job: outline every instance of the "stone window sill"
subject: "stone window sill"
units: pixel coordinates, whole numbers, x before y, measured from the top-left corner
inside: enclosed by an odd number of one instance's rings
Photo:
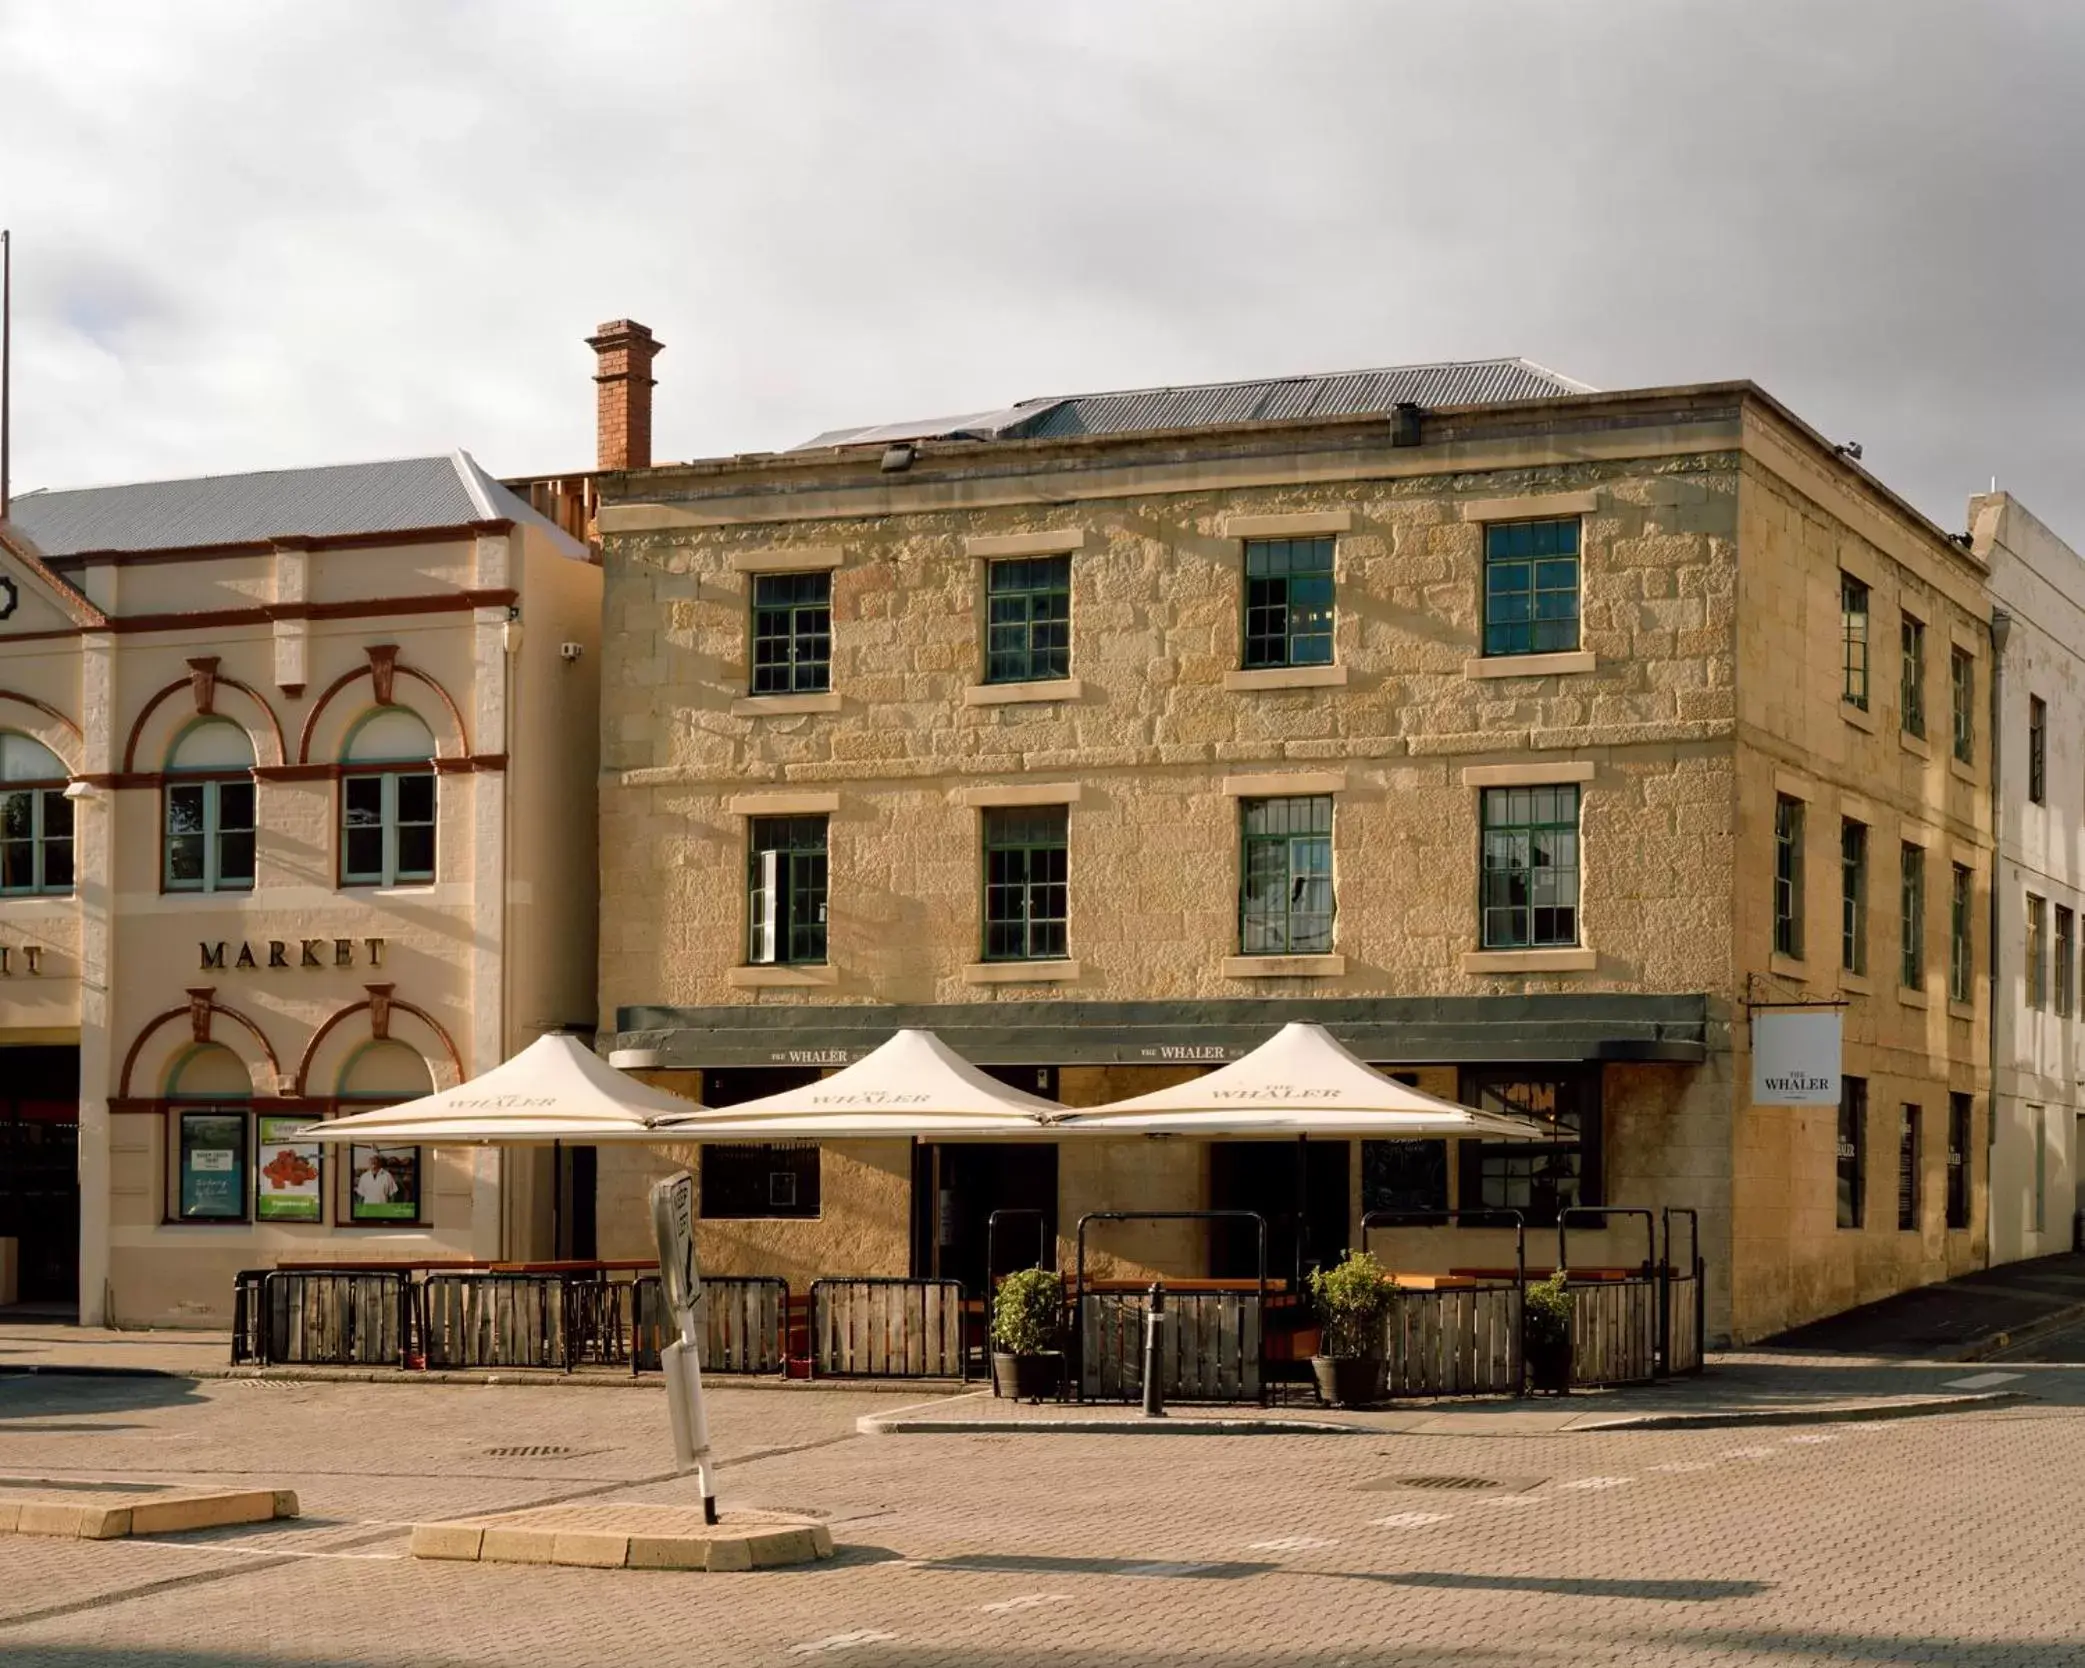
[[[1465,659],[1463,666],[1464,678],[1474,680],[1590,673],[1596,670],[1597,658],[1590,650],[1537,654],[1488,656]]]
[[[1806,962],[1800,958],[1772,952],[1769,959],[1769,969],[1771,973],[1801,980],[1808,979],[1808,970]]]
[[[733,967],[727,970],[726,983],[733,988],[768,988],[832,986],[838,983],[838,969],[830,964],[810,965],[792,965],[777,964]]]
[[[1842,968],[1840,974],[1840,983],[1842,990],[1864,995],[1873,995],[1873,987],[1869,975],[1849,969]]]
[[[1266,956],[1230,956],[1223,959],[1220,970],[1223,977],[1238,979],[1332,977],[1343,976],[1347,970],[1347,958],[1342,954],[1322,955]]]
[[[966,707],[1079,699],[1083,691],[1082,680],[1076,677],[1041,681],[998,684],[971,685],[964,690],[963,700]]]
[[[1464,952],[1460,958],[1460,970],[1467,974],[1591,971],[1597,969],[1598,957],[1596,950],[1584,947],[1539,948]]]
[[[1059,960],[1016,962],[985,962],[966,965],[963,971],[963,981],[970,985],[1032,984],[1076,981],[1082,971],[1078,960]]]
[[[1951,1000],[1948,1004],[1948,1013],[1951,1018],[1966,1021],[1974,1021],[1976,1014],[1974,1004]]]
[[[1872,711],[1860,708],[1842,699],[1840,710],[1842,716],[1849,724],[1870,734],[1877,733],[1877,721]]]
[[[824,692],[744,696],[734,700],[731,709],[733,716],[782,716],[813,713],[840,712],[842,703],[838,691]]]
[[[1951,753],[1949,757],[1949,768],[1952,775],[1965,782],[1975,784],[1976,776],[1974,768]]]
[[[1925,738],[1908,731],[1900,730],[1899,735],[1900,746],[1905,750],[1913,753],[1922,758],[1931,758],[1931,747]]]
[[[1281,667],[1227,670],[1224,676],[1225,690],[1241,692],[1343,686],[1348,683],[1348,668],[1343,664],[1317,666]]]
[[[1898,1002],[1902,1005],[1920,1009],[1930,1008],[1930,999],[1924,991],[1899,985],[1896,993]]]

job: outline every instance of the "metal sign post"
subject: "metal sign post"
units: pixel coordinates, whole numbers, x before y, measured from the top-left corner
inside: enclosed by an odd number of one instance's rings
[[[662,1297],[678,1335],[660,1350],[674,1445],[680,1467],[697,1469],[705,1523],[716,1524],[717,1514],[709,1455],[710,1447],[702,1391],[696,1318],[701,1296],[693,1233],[694,1205],[692,1176],[685,1170],[652,1185],[650,1201],[661,1272]]]

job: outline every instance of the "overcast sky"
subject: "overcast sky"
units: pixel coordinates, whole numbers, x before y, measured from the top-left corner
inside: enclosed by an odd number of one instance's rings
[[[1950,529],[1993,476],[2083,547],[2081,255],[2085,247],[2085,6],[2053,0],[1456,0],[1052,0],[660,0],[5,0],[0,5],[0,221],[15,233],[15,488],[467,449],[506,475],[592,465],[591,328],[627,314],[659,334],[658,459],[785,447],[829,427],[991,407],[1030,395],[1518,353],[1605,388],[1750,376],[1831,436],[1862,441],[1869,466]]]

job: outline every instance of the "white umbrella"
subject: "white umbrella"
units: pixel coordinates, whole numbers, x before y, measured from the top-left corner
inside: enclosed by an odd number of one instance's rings
[[[1046,1135],[1066,1110],[1061,1104],[1003,1084],[967,1061],[928,1030],[901,1029],[866,1057],[824,1079],[724,1109],[700,1110],[683,1107],[679,1115],[661,1119],[650,1137],[655,1140],[854,1139],[880,1136],[958,1138]]]
[[[1244,1058],[1190,1081],[1099,1107],[1067,1113],[1058,1127],[1064,1133],[1126,1134],[1427,1137],[1467,1136],[1488,1139],[1552,1140],[1556,1134],[1530,1119],[1469,1109],[1400,1083],[1365,1065],[1319,1025],[1294,1021]]]
[[[546,1034],[510,1059],[466,1083],[412,1101],[324,1121],[299,1137],[311,1141],[388,1141],[450,1145],[521,1145],[645,1138],[660,1118],[701,1110],[683,1098],[647,1086],[610,1067],[574,1036]]]

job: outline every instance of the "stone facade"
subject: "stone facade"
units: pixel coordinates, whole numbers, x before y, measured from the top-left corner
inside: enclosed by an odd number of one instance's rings
[[[1833,1229],[1832,1118],[1747,1105],[1746,999],[1849,999],[1848,1071],[1871,1073],[1874,1114],[1898,1097],[1945,1109],[1948,1086],[1982,1094],[1983,1011],[1900,1005],[1889,982],[1835,978],[1836,805],[1873,806],[1878,850],[1914,823],[1986,874],[1981,752],[1967,779],[1845,713],[1837,681],[1841,567],[1873,576],[1876,621],[1889,623],[1897,590],[1920,597],[1934,641],[1987,645],[1981,565],[1747,384],[1428,413],[1416,443],[1374,418],[1053,441],[932,443],[900,474],[859,449],[734,459],[606,478],[602,508],[609,656],[603,688],[601,1027],[640,1006],[754,1010],[777,1041],[835,1004],[1162,1003],[1266,999],[1268,1025],[1331,998],[1492,998],[1496,1035],[1468,1056],[1371,1056],[1458,1089],[1457,1065],[1544,1058],[1510,1036],[1517,1000],[1698,995],[1710,1018],[1684,1059],[1614,1051],[1597,1067],[1608,1201],[1698,1209],[1712,1274],[1711,1331],[1747,1338],[1978,1261],[1983,1234]],[[1576,946],[1487,952],[1478,942],[1479,797],[1486,784],[1577,783],[1584,862]],[[1239,799],[1298,792],[1331,794],[1337,919],[1332,954],[1268,959],[1239,955]],[[1067,960],[987,964],[980,945],[980,807],[1009,802],[1066,804],[1071,894]],[[1514,663],[1481,654],[1485,526],[1546,516],[1576,519],[1581,540],[1579,649]],[[746,815],[786,811],[829,816],[830,959],[818,968],[748,966]],[[1245,538],[1331,535],[1338,597],[1331,666],[1240,671]],[[983,681],[982,593],[988,560],[1028,552],[1071,554],[1071,675],[1009,692]],[[749,694],[749,593],[761,572],[832,573],[831,692],[760,698]],[[1059,1158],[1059,1233],[1081,1209],[1207,1199],[1203,1154],[1180,1142],[1135,1171],[1067,1142]],[[1772,959],[1773,797],[1784,776],[1813,794],[1809,962]],[[1154,1086],[1156,1068],[1122,1066],[1090,1085],[1066,1059],[1059,1093],[1079,1105]],[[1470,1262],[1484,1236],[1470,1229],[1410,1234],[1397,1255]],[[1591,1256],[1634,1261],[1619,1224]],[[1349,1165],[1354,1239],[1360,1238],[1359,1161]],[[827,1272],[905,1272],[896,1243],[881,1266]],[[1945,650],[1932,694],[1945,719]]]

